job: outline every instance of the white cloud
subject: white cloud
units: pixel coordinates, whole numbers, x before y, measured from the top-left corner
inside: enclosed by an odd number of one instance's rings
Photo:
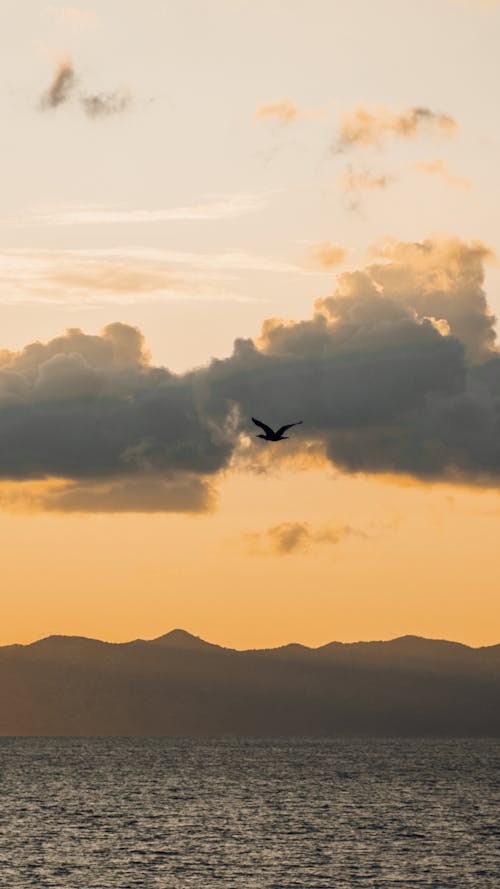
[[[129,208],[130,209],[110,208],[95,206],[82,206],[41,210],[33,209],[16,220],[8,220],[17,224],[66,226],[77,225],[152,223],[174,221],[211,221],[236,218],[261,209],[266,205],[265,195],[236,194],[236,195],[208,197],[206,201],[195,204],[169,208],[151,209]]]
[[[67,305],[93,305],[105,303],[129,304],[146,300],[171,299],[186,299],[220,301],[249,301],[253,299],[238,292],[237,284],[240,272],[298,275],[321,275],[321,270],[310,269],[274,258],[237,251],[217,253],[200,253],[164,250],[140,247],[61,250],[18,248],[0,251],[0,303],[63,302]]]

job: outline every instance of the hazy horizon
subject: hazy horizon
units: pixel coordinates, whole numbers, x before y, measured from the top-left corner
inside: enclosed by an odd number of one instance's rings
[[[445,641],[406,637],[396,640],[346,645],[332,642],[314,650],[293,644],[271,649],[236,650],[212,644],[177,630],[155,640],[135,640],[119,645],[78,637],[56,636],[25,646],[0,647],[0,681],[3,704],[0,715],[0,736],[213,737],[485,737],[500,737],[500,714],[497,707],[500,669],[500,645],[476,649]]]
[[[119,639],[107,639],[82,635],[77,633],[60,634],[50,633],[46,636],[39,637],[22,643],[9,643],[0,645],[0,648],[12,645],[30,646],[39,642],[55,638],[74,639],[81,639],[115,645],[126,645],[132,642],[154,642],[170,636],[174,637],[179,634],[193,640],[234,651],[260,651],[273,650],[296,645],[314,651],[327,645],[334,644],[349,646],[392,642],[409,639],[413,640],[448,643],[454,645],[458,645],[475,650],[500,646],[500,641],[481,646],[473,646],[458,640],[439,637],[421,636],[413,634],[406,634],[384,638],[339,640],[332,637],[325,640],[314,646],[307,645],[298,638],[293,638],[275,645],[262,647],[254,645],[243,648],[235,646],[231,646],[216,639],[203,638],[195,633],[180,627],[173,627],[155,636],[146,638],[135,636]]]

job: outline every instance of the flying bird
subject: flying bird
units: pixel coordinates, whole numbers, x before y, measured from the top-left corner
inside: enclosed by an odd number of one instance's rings
[[[281,427],[275,432],[273,429],[261,421],[252,417],[252,421],[266,433],[255,436],[268,441],[279,441],[290,437],[282,434],[295,425],[300,425],[303,421],[288,424]]]

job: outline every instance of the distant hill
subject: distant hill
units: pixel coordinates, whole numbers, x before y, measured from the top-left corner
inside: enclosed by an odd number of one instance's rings
[[[0,735],[123,736],[242,736],[269,737],[298,736],[391,736],[488,737],[500,736],[500,645],[474,649],[458,643],[407,636],[385,642],[331,643],[315,649],[293,644],[274,649],[237,651],[210,644],[180,629],[155,639],[116,644],[79,637],[52,636],[28,645],[0,646]]]

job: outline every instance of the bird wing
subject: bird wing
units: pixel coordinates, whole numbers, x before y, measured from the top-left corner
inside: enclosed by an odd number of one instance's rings
[[[290,428],[296,425],[300,425],[304,421],[298,421],[293,423],[282,426],[277,432],[277,436],[281,435]]]
[[[267,435],[274,435],[274,431],[267,425],[261,421],[256,419],[256,418],[251,417],[252,421],[263,430],[266,434]]]

